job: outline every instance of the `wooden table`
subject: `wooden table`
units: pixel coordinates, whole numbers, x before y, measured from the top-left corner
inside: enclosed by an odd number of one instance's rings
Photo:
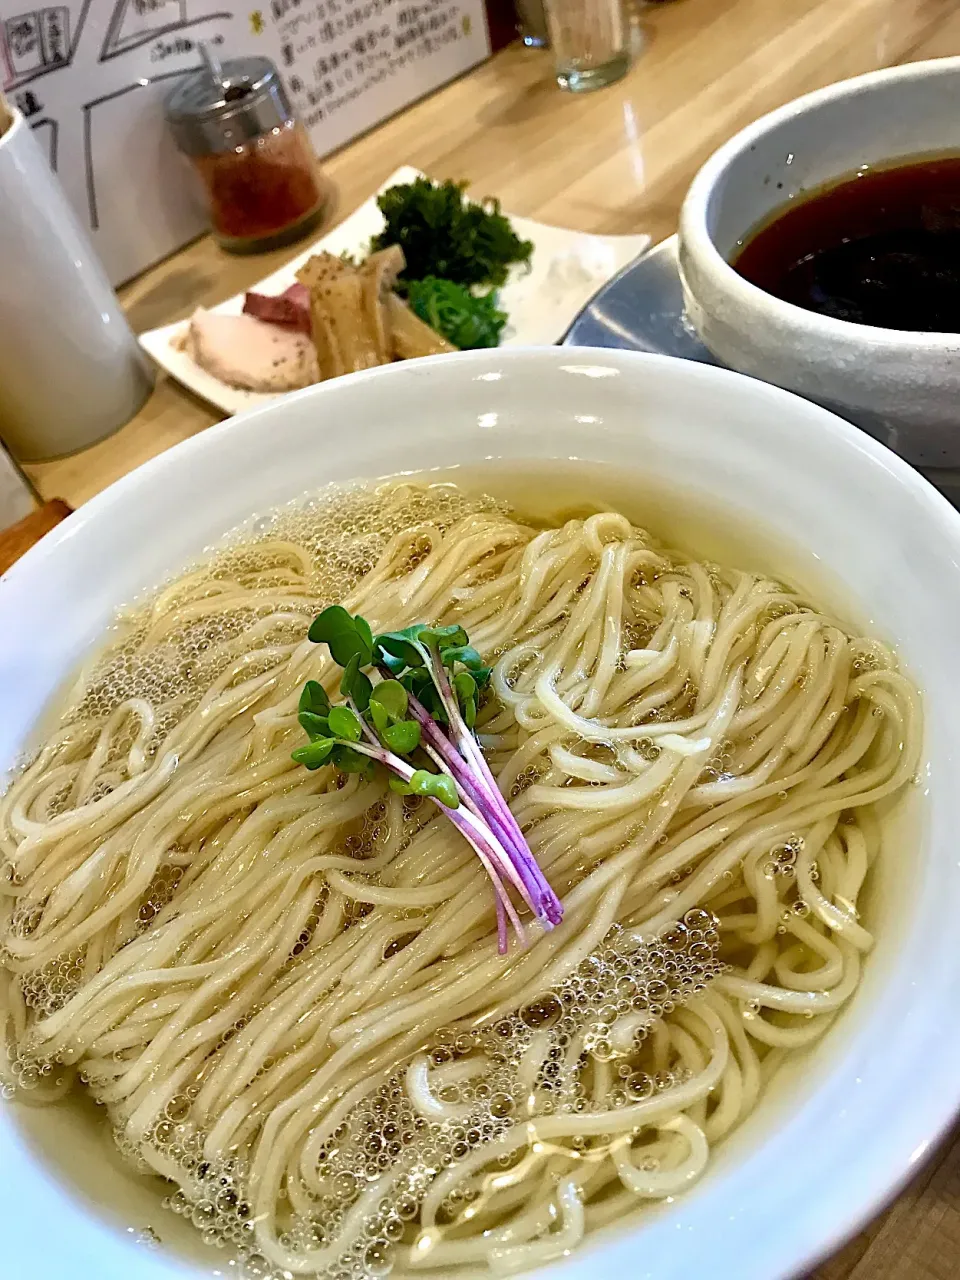
[[[509,211],[596,233],[650,233],[656,241],[674,231],[680,202],[692,174],[714,148],[747,122],[801,93],[881,65],[960,53],[960,9],[955,0],[680,0],[639,10],[644,49],[631,74],[618,86],[581,98],[559,93],[551,77],[549,56],[515,47],[340,152],[324,165],[340,192],[335,221],[361,203],[401,163],[410,163],[438,178],[467,177],[479,192],[498,194]],[[956,1280],[960,1275],[960,1140],[956,1131],[888,1211],[814,1274],[816,1280]],[[76,457],[28,468],[44,498],[61,498],[76,506],[146,459],[210,425],[218,415],[172,382],[162,378],[146,408],[117,435]],[[262,277],[295,251],[247,259],[229,257],[204,238],[150,271],[122,291],[131,321],[138,331],[187,316],[197,305],[215,303]]]

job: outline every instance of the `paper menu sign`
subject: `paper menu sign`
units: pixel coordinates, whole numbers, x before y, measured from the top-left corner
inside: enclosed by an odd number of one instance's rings
[[[269,0],[269,14],[277,50],[272,56],[284,77],[298,111],[320,155],[327,154],[404,106],[485,59],[491,51],[483,0]]]
[[[208,223],[189,166],[177,152],[162,120],[162,102],[176,78],[200,65],[198,42],[207,39],[223,58],[259,52],[277,64],[320,157],[486,58],[491,50],[483,0],[242,0],[81,0],[24,11],[30,0],[0,0],[0,82],[30,122],[116,285],[200,234]]]

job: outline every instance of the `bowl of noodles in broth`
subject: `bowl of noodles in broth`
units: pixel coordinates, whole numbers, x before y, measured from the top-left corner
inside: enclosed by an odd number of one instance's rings
[[[372,371],[285,398],[190,439],[112,486],[34,548],[1,582],[2,798],[0,1213],[10,1274],[246,1278],[506,1275],[540,1268],[586,1278],[602,1266],[658,1280],[698,1273],[761,1280],[794,1274],[849,1234],[912,1170],[960,1102],[960,1036],[948,1011],[960,970],[951,932],[960,893],[953,843],[960,803],[949,778],[960,744],[953,638],[960,627],[960,517],[909,467],[843,421],[782,391],[728,372],[637,353],[552,350],[477,353]],[[465,635],[484,671],[464,739],[452,710],[426,724],[410,759],[426,773],[450,771],[460,808],[414,788],[351,681],[365,664],[373,693],[393,675],[384,648],[348,664],[310,625],[331,604],[366,619],[368,634]],[[304,768],[305,682],[344,741]],[[489,846],[522,854],[545,897],[495,878]]]

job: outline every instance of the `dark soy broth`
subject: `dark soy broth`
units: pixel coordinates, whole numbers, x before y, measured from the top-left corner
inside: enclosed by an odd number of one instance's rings
[[[960,333],[960,156],[938,156],[910,162],[896,161],[879,168],[866,168],[802,196],[750,233],[731,264],[743,277],[772,295],[808,310],[847,321],[894,330]]]

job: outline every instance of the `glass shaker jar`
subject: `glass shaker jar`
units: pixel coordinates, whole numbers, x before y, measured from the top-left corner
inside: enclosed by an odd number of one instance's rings
[[[206,193],[214,235],[222,247],[233,252],[261,251],[291,243],[309,231],[320,219],[325,203],[316,158],[303,126],[294,115],[276,67],[264,56],[250,56],[221,62],[205,51],[207,67],[182,79],[166,99],[165,116],[180,151],[188,156],[200,177]]]

